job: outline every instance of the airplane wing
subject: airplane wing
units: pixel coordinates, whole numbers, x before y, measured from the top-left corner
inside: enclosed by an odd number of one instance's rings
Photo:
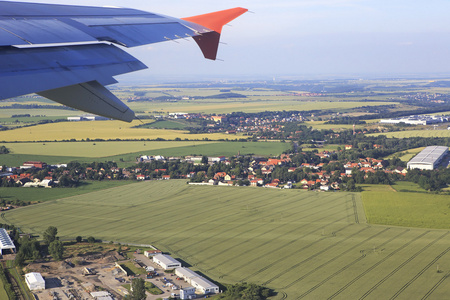
[[[246,12],[245,8],[236,8],[203,15],[180,19],[143,11],[125,8],[93,7],[66,5],[40,4],[19,2],[0,1],[0,100],[18,96],[34,92],[49,99],[80,110],[115,119],[131,122],[135,116],[134,112],[108,90],[105,85],[116,83],[114,76],[147,68],[144,64],[117,46],[132,47],[183,38],[194,38],[206,58],[215,60],[217,52],[222,26]]]

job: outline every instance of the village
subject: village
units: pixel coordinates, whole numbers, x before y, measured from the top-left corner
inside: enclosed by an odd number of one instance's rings
[[[134,180],[138,181],[184,179],[189,180],[189,184],[198,185],[243,186],[273,188],[296,188],[325,191],[342,189],[342,184],[346,182],[356,174],[362,174],[365,179],[376,176],[385,178],[387,176],[406,176],[407,170],[405,165],[396,166],[386,160],[367,157],[343,162],[337,159],[339,152],[351,150],[352,145],[346,145],[344,150],[337,151],[305,152],[297,154],[283,154],[276,158],[271,158],[247,156],[234,156],[228,158],[224,156],[210,157],[202,156],[166,157],[159,155],[142,155],[136,159],[136,166],[120,168],[114,163],[104,163],[84,164],[74,163],[54,165],[48,165],[44,162],[28,161],[17,167],[5,167],[1,174],[3,186],[20,186],[25,188],[38,187],[49,188],[68,185],[81,180]]]

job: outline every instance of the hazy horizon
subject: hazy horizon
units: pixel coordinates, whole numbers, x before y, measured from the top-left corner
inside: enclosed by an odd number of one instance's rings
[[[213,79],[245,78],[268,79],[287,76],[326,78],[332,76],[357,78],[366,76],[377,77],[431,76],[431,74],[450,74],[450,61],[448,57],[450,46],[450,18],[446,15],[450,8],[450,2],[442,0],[419,1],[353,0],[282,0],[278,1],[256,0],[216,2],[200,0],[183,1],[175,0],[160,2],[137,0],[122,1],[116,0],[35,0],[27,2],[101,6],[121,6],[159,13],[177,17],[185,17],[239,6],[247,8],[254,13],[247,13],[231,22],[231,26],[224,26],[222,41],[228,45],[220,45],[218,58],[225,61],[211,61],[204,59],[195,42],[180,40],[178,44],[171,41],[143,46],[126,50],[146,64],[150,69],[119,77],[121,81],[195,80],[195,78]]]

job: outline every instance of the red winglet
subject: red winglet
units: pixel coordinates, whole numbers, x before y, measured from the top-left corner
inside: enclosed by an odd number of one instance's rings
[[[220,36],[222,29],[224,25],[238,17],[248,11],[248,9],[239,7],[230,9],[206,14],[191,17],[181,18],[186,21],[192,22],[204,26],[214,31],[206,33],[201,35],[193,37],[201,49],[205,57],[209,59],[215,60],[217,55],[218,45],[220,40]]]
[[[183,18],[183,20],[192,22],[206,27],[219,33],[221,33],[223,26],[241,15],[248,11],[248,9],[239,7],[206,14],[191,17]]]

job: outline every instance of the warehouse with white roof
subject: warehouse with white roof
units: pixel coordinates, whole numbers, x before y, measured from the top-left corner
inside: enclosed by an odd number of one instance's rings
[[[16,248],[12,240],[4,228],[0,228],[0,254],[3,255],[5,250],[8,250],[14,253],[16,252]]]
[[[417,155],[408,162],[407,165],[408,169],[413,169],[432,170],[436,168],[440,163],[443,157],[446,156],[449,151],[449,148],[445,146],[431,146],[427,147]]]
[[[153,262],[157,264],[166,270],[169,269],[179,268],[181,267],[181,263],[170,256],[168,255],[160,254],[156,254],[158,255],[153,256]]]
[[[179,277],[183,278],[186,282],[194,287],[198,293],[205,294],[219,293],[219,287],[210,281],[188,268],[178,268],[175,270],[175,274]]]
[[[188,268],[182,267],[184,268],[178,268],[175,270],[175,274],[179,277],[184,279],[188,284],[191,284],[191,279],[197,277],[201,276],[200,275]]]
[[[25,280],[31,292],[32,291],[41,290],[45,290],[45,281],[41,274],[32,272],[32,273],[25,274]]]
[[[191,278],[190,283],[192,286],[196,288],[196,290],[204,294],[217,293],[219,293],[219,287],[205,278],[198,276],[200,277]]]

